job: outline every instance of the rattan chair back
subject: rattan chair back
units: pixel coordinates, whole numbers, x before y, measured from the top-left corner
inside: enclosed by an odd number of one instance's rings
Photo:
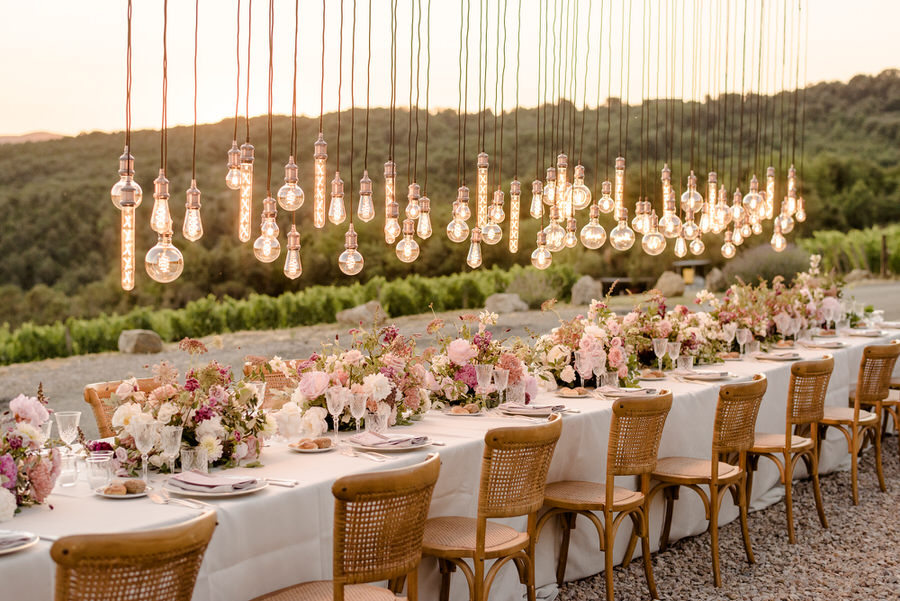
[[[106,402],[123,381],[116,381],[87,384],[84,389],[84,399],[91,407],[101,437],[109,437],[116,436],[111,424],[112,415],[117,408]],[[155,378],[143,378],[136,381],[142,392],[148,393],[159,386]]]
[[[612,481],[612,477],[624,475],[638,475],[652,472],[656,466],[659,446],[665,422],[672,403],[672,392],[662,391],[658,396],[647,398],[617,399],[614,403],[609,437],[607,461],[607,481]]]
[[[767,379],[763,374],[756,374],[750,382],[723,385],[720,389],[715,417],[712,449],[713,457],[718,454],[746,452],[753,444],[755,437],[755,425],[760,405],[767,388]]]
[[[57,566],[55,592],[55,601],[190,601],[204,553],[216,526],[216,511],[209,511],[182,524],[157,530],[128,533],[79,535],[64,537],[54,543],[49,552]]]
[[[555,413],[545,424],[528,427],[510,427],[493,429],[486,433],[481,472],[478,512],[479,518],[502,518],[535,513],[542,507],[547,474],[562,427],[562,419]]]
[[[335,584],[351,584],[389,580],[401,577],[416,569],[420,561],[424,528],[434,487],[440,470],[440,457],[432,453],[425,461],[412,467],[347,476],[337,480],[331,489],[335,498],[333,571]]]
[[[825,355],[822,359],[818,360],[796,362],[791,367],[791,376],[789,386],[787,402],[787,420],[788,426],[799,424],[815,423],[823,418],[825,400],[829,382],[834,368],[834,358],[830,355]]]
[[[895,340],[888,344],[880,345],[869,345],[864,349],[859,369],[856,387],[856,393],[855,397],[858,404],[872,405],[887,398],[890,390],[890,381],[896,361],[900,353],[900,341]]]

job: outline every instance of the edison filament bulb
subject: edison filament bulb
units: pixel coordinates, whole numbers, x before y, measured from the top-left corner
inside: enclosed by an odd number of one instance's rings
[[[129,181],[134,192],[129,195],[133,196],[134,208],[139,207],[142,201],[142,188],[133,180],[134,172],[134,159],[126,146],[124,153],[119,157],[119,171],[120,178],[111,188],[110,193],[112,202],[117,209],[121,209],[122,188]]]
[[[339,171],[335,171],[334,177],[331,183],[331,196],[328,214],[328,218],[331,223],[336,225],[342,223],[346,220],[346,211],[344,203],[344,184],[340,176]]]
[[[458,190],[458,195],[457,200],[459,201],[459,205],[456,209],[456,216],[463,221],[468,221],[471,217],[471,210],[469,206],[469,202],[470,196],[468,187],[462,185]]]
[[[697,190],[697,178],[693,171],[691,171],[687,179],[687,189],[681,196],[681,206],[683,210],[687,210],[689,208],[694,212],[699,212],[703,204],[703,197]]]
[[[472,229],[471,234],[470,247],[468,252],[466,261],[468,266],[474,269],[481,266],[483,259],[480,242],[481,243],[482,238],[480,228],[476,227]]]
[[[278,191],[276,197],[279,205],[283,210],[290,211],[294,211],[300,208],[304,204],[305,196],[303,191],[298,184],[299,180],[298,169],[293,156],[290,156],[288,162],[285,166],[285,171],[284,184]]]
[[[757,221],[752,224],[751,228],[754,235],[759,235],[763,233],[763,228],[761,222]]]
[[[150,219],[150,226],[153,231],[160,233],[171,229],[172,224],[172,220],[168,202],[169,198],[169,180],[166,178],[164,169],[160,169],[158,177],[154,181],[154,203]]]
[[[314,183],[313,220],[315,228],[323,228],[325,224],[326,211],[325,207],[326,201],[326,176],[327,146],[323,132],[319,132],[317,139],[314,145]]]
[[[406,218],[403,224],[403,237],[398,243],[396,247],[396,255],[402,262],[409,263],[414,261],[418,258],[420,250],[419,246],[412,236],[416,230],[415,221],[411,218]]]
[[[580,235],[580,239],[583,245],[589,249],[598,249],[605,243],[607,236],[605,229],[598,222],[600,211],[598,205],[591,205],[589,222],[581,230]]]
[[[543,270],[548,268],[552,262],[552,254],[546,247],[546,237],[543,231],[539,231],[537,234],[537,248],[531,253],[531,261],[533,266],[538,269]]]
[[[375,213],[373,195],[373,184],[366,169],[359,183],[359,197],[357,215],[362,222],[368,222],[375,218]]]
[[[489,220],[481,229],[482,240],[487,244],[492,245],[499,243],[502,238],[502,230],[499,225]]]
[[[611,213],[615,207],[615,202],[611,196],[612,184],[609,180],[606,180],[601,183],[601,196],[597,204],[600,211],[605,214]]]
[[[691,241],[689,248],[692,254],[696,256],[702,254],[705,250],[705,245],[701,238],[699,237]]]
[[[129,181],[125,181],[120,190],[120,249],[121,285],[124,290],[133,290],[135,283],[135,195],[136,191],[135,186]]]
[[[517,254],[519,246],[519,231],[521,192],[521,183],[517,180],[513,180],[510,185],[510,211],[509,234],[509,251]]]
[[[642,238],[642,247],[645,252],[652,256],[658,255],[665,249],[666,243],[665,238],[658,230],[658,223],[656,214],[652,213],[649,218],[649,227],[648,231]]]
[[[671,170],[666,163],[661,171],[662,198],[664,202],[668,200],[672,192],[671,177]]]
[[[489,220],[497,224],[501,223],[505,220],[504,203],[504,193],[500,188],[494,191],[491,205],[488,214]]]
[[[172,232],[170,230],[159,234],[158,243],[148,251],[145,257],[145,267],[148,274],[153,280],[162,283],[169,283],[177,279],[182,273],[184,266],[183,254],[172,244]]]
[[[794,220],[790,214],[787,210],[787,206],[783,204],[782,211],[780,215],[776,220],[780,223],[780,227],[783,234],[790,234],[794,227]]]
[[[788,171],[787,197],[785,200],[785,213],[792,216],[796,210],[797,186],[797,179],[796,170],[792,164]]]
[[[241,151],[238,146],[237,141],[233,139],[232,146],[227,153],[227,170],[225,179],[226,185],[229,189],[236,190],[240,189],[241,179]]]
[[[390,160],[384,164],[385,190],[385,224],[383,230],[386,243],[392,244],[400,234],[401,230],[398,220],[399,214],[399,208],[396,202],[395,194],[396,172],[396,165],[394,161]]]
[[[458,199],[454,201],[452,219],[447,228],[447,234],[449,239],[453,242],[460,243],[466,240],[469,234],[469,227],[466,220],[472,215],[468,205],[469,195],[469,190],[465,185],[458,188]]]
[[[770,242],[773,249],[777,252],[781,252],[785,250],[787,246],[787,242],[781,230],[780,222],[777,219],[774,223],[774,228],[773,235]]]
[[[479,227],[483,227],[487,223],[488,201],[488,156],[486,152],[482,152],[477,155],[477,187],[476,191],[477,209],[477,217],[476,222]]]
[[[571,186],[568,180],[568,169],[567,154],[561,153],[557,156],[556,175],[556,192],[555,201],[560,207],[560,212],[563,218],[568,218],[571,214],[571,200],[570,196]]]
[[[248,242],[251,237],[251,223],[253,176],[254,147],[248,142],[241,146],[241,157],[240,170],[241,178],[240,183],[239,206],[238,226],[240,242]]]
[[[617,157],[615,161],[615,176],[614,199],[616,208],[620,209],[624,207],[625,177],[625,161],[624,157]],[[625,219],[627,219],[627,210]]]
[[[749,221],[744,221],[739,229],[742,239],[746,239],[750,237],[753,233],[752,227]]]
[[[733,198],[731,210],[732,220],[735,223],[741,223],[743,220],[746,214],[742,201],[742,195],[740,189],[736,189]]]
[[[555,167],[548,167],[546,174],[546,181],[543,190],[543,201],[545,205],[552,206],[556,205],[557,195],[557,184],[556,186],[557,175]]]
[[[302,266],[300,254],[300,235],[296,228],[292,223],[291,229],[287,235],[287,252],[283,271],[286,277],[290,279],[297,279],[302,273]]]
[[[416,232],[419,237],[423,239],[429,238],[433,234],[430,215],[430,199],[426,196],[422,196],[419,200],[419,204],[420,210]]]
[[[407,218],[418,219],[420,212],[420,207],[419,203],[420,195],[420,186],[414,182],[408,185],[407,205],[405,209],[405,214]]]
[[[626,207],[622,206],[618,210],[618,223],[610,232],[609,237],[611,246],[618,251],[627,251],[632,247],[635,241],[635,233],[628,225],[628,213]]]
[[[742,200],[745,210],[752,214],[758,213],[763,206],[763,199],[759,192],[759,182],[755,174],[750,181],[748,194],[744,196]]]
[[[357,275],[363,269],[364,263],[364,258],[358,251],[358,236],[354,229],[352,221],[345,235],[345,250],[339,255],[338,262],[340,270],[345,274],[351,276]]]
[[[733,231],[732,236],[732,241],[735,246],[739,246],[743,243],[744,239],[742,232],[740,227],[736,227]]]
[[[560,218],[559,209],[556,205],[550,208],[550,223],[543,230],[546,240],[547,249],[553,252],[557,252],[561,250],[565,247],[565,241],[566,231],[559,223]]]
[[[675,239],[674,249],[674,253],[678,258],[682,258],[686,256],[688,251],[688,247],[685,238],[681,236]]]
[[[267,197],[263,202],[263,207],[261,227],[261,234],[254,242],[253,249],[255,257],[260,261],[264,263],[271,263],[278,259],[281,249],[280,243],[277,237],[279,233],[279,229],[275,220],[277,215],[276,210],[277,203],[273,197]]]
[[[730,230],[725,232],[724,241],[721,247],[721,251],[723,258],[730,259],[734,257],[736,253],[736,249],[735,245],[732,240],[732,233]]]
[[[774,215],[774,206],[776,190],[775,173],[775,168],[771,166],[767,167],[766,175],[765,218],[768,219],[772,219]]]
[[[584,166],[579,164],[575,166],[573,175],[574,179],[571,191],[571,202],[575,210],[582,210],[590,205],[592,201],[592,194],[590,190],[586,185],[584,181],[585,177],[585,170]]]
[[[576,234],[577,226],[577,220],[573,217],[569,217],[567,220],[566,233],[564,239],[564,245],[568,248],[573,248],[577,246],[578,238]]]
[[[796,220],[799,222],[803,222],[806,220],[807,216],[805,209],[805,201],[801,195],[797,200],[797,209],[795,215]]]
[[[540,219],[543,214],[543,183],[539,180],[534,180],[532,184],[532,198],[530,208],[530,215],[536,219]]]
[[[186,192],[186,210],[182,233],[186,239],[193,242],[199,240],[203,234],[203,229],[200,211],[201,205],[200,200],[201,192],[197,187],[196,180],[192,179],[190,188]]]
[[[685,219],[682,226],[681,233],[681,237],[687,240],[692,240],[698,236],[700,232],[698,227],[694,221],[694,215],[692,210],[689,208],[685,210]]]
[[[645,225],[649,225],[649,221],[645,219],[644,211],[645,209],[645,202],[640,200],[636,202],[635,209],[635,215],[631,222],[631,226],[634,231],[638,233],[645,234],[646,232]]]
[[[669,185],[669,195],[664,202],[664,209],[663,216],[659,221],[659,229],[666,238],[675,238],[680,236],[682,228],[682,222],[677,213],[675,195],[674,191]]]

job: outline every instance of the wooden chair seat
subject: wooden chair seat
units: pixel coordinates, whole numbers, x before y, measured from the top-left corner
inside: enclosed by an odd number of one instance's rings
[[[548,507],[573,510],[603,511],[606,501],[605,496],[606,484],[586,481],[560,481],[547,484],[544,501]],[[642,505],[644,501],[644,495],[639,491],[635,491],[616,486],[613,492],[613,503],[610,509],[615,512],[626,510]]]
[[[453,516],[428,519],[426,523],[423,541],[423,552],[428,555],[439,557],[473,557],[475,553],[477,522],[476,518]],[[520,532],[508,526],[487,520],[485,534],[485,558],[490,559],[514,553],[527,547],[529,539],[528,532]]]
[[[682,457],[666,457],[658,460],[656,468],[652,473],[652,478],[661,481],[682,484],[697,484],[710,482],[712,470],[712,463],[710,459]],[[741,467],[718,461],[718,477],[721,482],[729,481],[739,478],[742,473]]]
[[[893,389],[900,389],[900,377],[892,377],[890,381],[890,388]]]
[[[268,594],[258,598],[256,601],[333,601],[333,581],[314,581],[295,586],[288,587]],[[407,597],[398,597],[388,589],[368,584],[355,584],[344,587],[344,601],[394,601],[405,600]]]
[[[764,433],[756,432],[754,436],[754,441],[753,445],[749,450],[750,453],[767,453],[782,452],[786,450],[786,439],[784,433]],[[795,435],[791,435],[790,451],[795,452],[811,448],[814,444],[813,439]]]
[[[827,406],[824,409],[824,415],[820,423],[828,425],[838,425],[853,424],[853,419],[854,409],[851,407]],[[878,422],[878,416],[870,412],[864,410],[860,410],[858,424],[870,424]]]

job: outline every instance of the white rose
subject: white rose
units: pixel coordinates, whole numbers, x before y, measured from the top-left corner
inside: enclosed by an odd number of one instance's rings
[[[231,456],[236,460],[241,460],[248,454],[249,448],[246,443],[241,442],[235,446]]]
[[[261,438],[265,439],[273,437],[278,431],[278,426],[276,421],[273,416],[266,414],[262,430],[259,434]]]
[[[150,464],[154,467],[159,468],[166,463],[165,459],[160,454],[150,455],[149,460]]]
[[[168,424],[172,417],[178,413],[178,410],[174,403],[166,402],[159,407],[157,414],[157,420],[163,424]]]
[[[303,433],[311,437],[317,437],[322,435],[327,429],[327,424],[325,420],[328,411],[321,407],[310,407],[302,416],[301,424]]]
[[[575,370],[571,365],[567,365],[560,374],[560,378],[565,382],[570,383],[574,381],[575,377]]]
[[[221,423],[221,416],[217,416],[202,422],[196,429],[196,435],[199,440],[207,436],[211,436],[215,438],[224,438],[225,430]]]
[[[222,444],[218,439],[211,435],[203,436],[199,441],[199,447],[206,449],[208,462],[211,463],[221,458],[223,453],[223,448]]]
[[[128,402],[118,406],[112,417],[112,426],[115,428],[124,428],[128,426],[134,417],[142,412],[140,406],[133,402]]]
[[[431,362],[434,369],[439,371],[444,369],[449,366],[450,362],[449,357],[445,354],[441,353],[436,355],[432,357]]]
[[[12,519],[17,508],[16,497],[8,490],[6,488],[0,487],[0,523]]]
[[[40,447],[45,442],[45,438],[42,432],[29,423],[24,421],[22,422],[17,422],[15,430],[16,434],[22,438],[23,446],[35,448]]]
[[[391,384],[387,377],[380,373],[366,375],[363,381],[363,385],[364,389],[372,400],[377,401],[381,401],[388,397],[391,392]]]
[[[547,354],[547,363],[554,364],[561,362],[568,362],[570,354],[569,349],[562,345],[555,345]]]

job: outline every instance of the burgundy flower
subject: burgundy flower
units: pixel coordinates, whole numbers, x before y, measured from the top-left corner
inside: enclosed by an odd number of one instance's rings
[[[184,386],[185,390],[192,392],[197,390],[200,388],[200,384],[196,377],[187,377],[186,381]]]
[[[477,377],[475,367],[470,364],[461,367],[455,372],[454,377],[455,380],[463,382],[470,388],[474,390],[477,386]]]

